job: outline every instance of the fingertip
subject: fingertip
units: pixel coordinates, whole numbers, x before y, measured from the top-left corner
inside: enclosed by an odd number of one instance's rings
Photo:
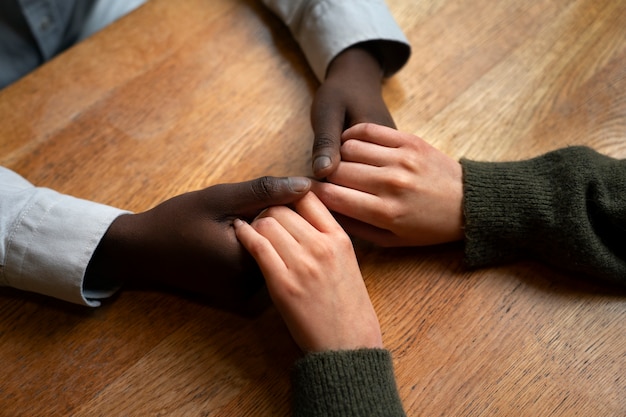
[[[344,142],[350,139],[353,139],[356,132],[357,131],[361,128],[362,123],[358,123],[349,127],[343,131],[341,137],[341,141]]]
[[[299,193],[304,193],[308,192],[311,188],[312,184],[310,179],[306,177],[288,177],[287,181],[290,189],[294,192]]]
[[[316,156],[313,162],[313,171],[317,174],[325,171],[329,169],[332,165],[332,161],[330,157],[326,155],[319,155],[321,156]]]
[[[262,249],[263,245],[263,240],[259,234],[252,225],[238,218],[233,220],[233,225],[236,237],[239,241],[254,258],[258,260],[258,255]]]
[[[338,163],[334,162],[329,156],[325,155],[315,157],[312,168],[315,177],[319,179],[325,178],[332,174],[336,169]]]
[[[344,130],[341,137],[342,141],[344,141],[352,138],[359,137],[364,132],[377,126],[379,126],[374,123],[368,122],[361,122],[353,125]]]
[[[254,218],[263,210],[269,207],[274,206],[289,204],[298,199],[309,190],[311,186],[310,179],[305,177],[277,177],[265,176],[242,184],[246,187],[245,191],[247,194],[239,198],[238,203],[243,207],[236,212],[237,215],[244,218]]]
[[[386,123],[366,122],[362,122],[352,126],[344,131],[344,133],[355,133],[359,135],[374,135],[379,134],[382,132],[388,132],[392,130],[396,130],[395,127],[389,127]]]
[[[248,223],[238,218],[235,218],[232,223],[233,229],[234,227],[235,234],[240,241],[241,239],[242,234],[245,234],[244,229],[246,225],[250,225]]]

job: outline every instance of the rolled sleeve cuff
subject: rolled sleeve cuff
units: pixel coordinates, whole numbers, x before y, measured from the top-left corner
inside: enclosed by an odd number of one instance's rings
[[[84,282],[85,272],[92,256],[101,239],[114,219],[127,212],[112,207],[64,195],[49,189],[38,188],[30,203],[23,211],[11,232],[8,242],[3,276],[6,284],[12,287],[42,294],[79,304],[95,307],[100,305],[100,299],[108,297],[117,289],[115,284],[95,290],[85,289]]]
[[[358,2],[342,1],[318,1],[306,6],[308,10],[298,13],[290,13],[290,6],[281,5],[277,2],[265,1],[285,21],[304,53],[318,80],[324,80],[328,66],[335,57],[348,47],[365,42],[377,41],[381,43],[378,49],[386,77],[390,76],[402,67],[410,56],[410,46],[404,34],[394,19],[384,1],[367,0]]]

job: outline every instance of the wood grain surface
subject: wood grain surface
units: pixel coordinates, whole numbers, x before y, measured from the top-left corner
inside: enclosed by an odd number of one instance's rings
[[[264,175],[310,175],[310,105],[317,81],[287,29],[256,0],[154,0],[0,92],[0,162],[35,183],[83,198],[142,212],[171,196],[217,183],[240,181]],[[462,245],[389,250],[358,244],[357,250],[367,285],[381,321],[386,346],[392,351],[400,393],[408,416],[617,416],[626,415],[626,292],[595,285],[531,261],[473,271],[464,268]],[[511,160],[526,158],[568,145],[588,145],[613,157],[626,158],[626,2],[611,0],[560,0],[514,1],[388,0],[389,6],[413,47],[411,61],[384,85],[384,95],[399,129],[420,135],[456,159]],[[300,353],[272,306],[251,317],[233,314],[175,294],[125,290],[99,308],[88,309],[2,287],[0,291],[0,416],[289,416],[290,367]]]

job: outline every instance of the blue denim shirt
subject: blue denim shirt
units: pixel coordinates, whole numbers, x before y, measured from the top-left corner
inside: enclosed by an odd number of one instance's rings
[[[0,88],[4,87],[31,71],[43,63],[74,44],[78,38],[84,22],[96,0],[1,0],[0,5]]]

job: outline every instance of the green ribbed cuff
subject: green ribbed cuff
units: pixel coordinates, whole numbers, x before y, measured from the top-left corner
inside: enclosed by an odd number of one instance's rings
[[[513,261],[518,258],[531,257],[570,271],[622,284],[626,284],[626,247],[623,242],[626,235],[625,201],[626,177],[626,161],[613,159],[585,147],[567,147],[532,159],[514,162],[476,162],[462,159],[464,190],[465,240],[465,258],[469,266],[478,267]]]
[[[393,369],[393,364],[389,351],[381,349],[361,349],[348,351],[336,351],[308,354],[296,363],[293,373],[294,405],[294,415],[300,417],[325,416],[330,417],[349,416],[379,416],[392,417],[405,415],[397,389]]]
[[[526,256],[525,247],[531,238],[550,229],[550,225],[544,223],[552,216],[555,209],[554,192],[549,173],[552,167],[538,160],[533,160],[518,162],[477,162],[463,159],[464,197],[463,207],[465,222],[465,256],[467,264],[472,267],[478,267],[508,262]]]

